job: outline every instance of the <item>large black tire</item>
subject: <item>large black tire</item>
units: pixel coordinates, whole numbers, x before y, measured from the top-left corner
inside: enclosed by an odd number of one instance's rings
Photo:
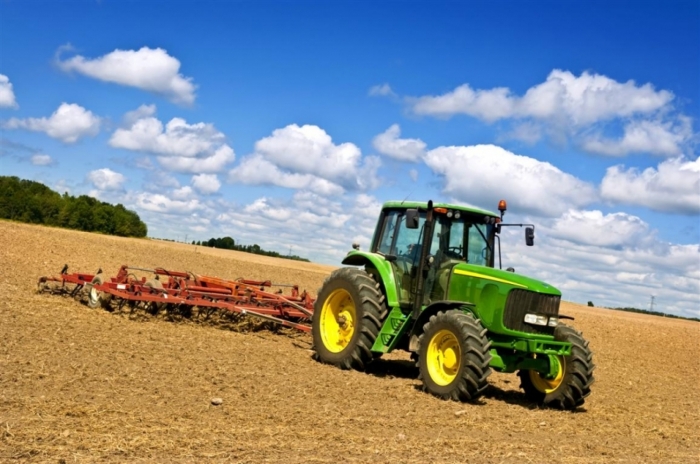
[[[594,382],[593,372],[595,368],[593,361],[593,355],[589,347],[589,342],[584,339],[581,333],[564,324],[560,324],[555,328],[554,336],[556,340],[572,343],[572,351],[570,356],[560,357],[559,361],[562,368],[556,379],[547,380],[535,371],[523,370],[518,372],[521,382],[521,386],[528,398],[542,405],[565,410],[573,410],[584,404],[586,397],[591,393],[591,386]]]
[[[491,360],[490,349],[491,343],[486,336],[487,331],[473,315],[458,310],[440,311],[431,317],[423,327],[423,332],[419,337],[418,360],[419,378],[423,383],[423,390],[443,399],[449,399],[457,401],[474,401],[480,397],[488,385],[487,379],[491,372],[489,365]]]
[[[104,281],[103,275],[99,274],[94,276],[90,283],[85,284],[85,292],[87,296],[87,305],[91,308],[97,308],[101,307],[107,309],[110,307],[110,303],[112,298],[112,294],[105,293],[95,288],[95,285],[102,285]]]
[[[341,368],[363,370],[374,358],[371,349],[379,333],[382,315],[386,314],[385,299],[380,290],[380,285],[366,271],[355,268],[341,268],[333,272],[325,281],[319,292],[314,307],[312,322],[313,347],[316,359],[324,363],[331,364]]]

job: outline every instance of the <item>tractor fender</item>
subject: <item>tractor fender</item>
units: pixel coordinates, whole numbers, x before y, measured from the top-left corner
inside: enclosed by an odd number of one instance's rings
[[[473,314],[475,318],[477,317],[475,311],[476,305],[470,302],[446,300],[442,300],[430,304],[421,312],[417,320],[416,320],[410,333],[409,346],[408,352],[418,352],[418,338],[423,332],[423,327],[431,317],[441,311],[456,309],[460,309]]]
[[[399,305],[397,290],[394,274],[391,264],[380,255],[373,253],[358,251],[351,251],[342,261],[342,265],[363,266],[376,269],[381,284],[386,298],[387,307],[390,309]]]

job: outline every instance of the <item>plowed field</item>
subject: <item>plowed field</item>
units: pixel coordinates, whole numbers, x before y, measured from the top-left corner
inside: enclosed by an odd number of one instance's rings
[[[699,462],[700,442],[700,323],[563,304],[562,313],[576,317],[574,324],[590,340],[597,366],[594,388],[584,408],[574,413],[540,409],[523,398],[516,375],[494,374],[487,394],[478,405],[442,401],[420,392],[415,370],[404,353],[393,354],[376,362],[368,373],[338,370],[311,360],[310,337],[261,331],[242,333],[194,323],[121,315],[92,309],[70,298],[35,293],[37,277],[56,274],[66,262],[72,271],[94,272],[100,267],[111,276],[123,264],[191,270],[203,274],[298,283],[315,294],[331,267],[173,243],[111,237],[0,221],[0,432],[0,462],[393,462]],[[223,405],[211,406],[212,397],[223,398]]]

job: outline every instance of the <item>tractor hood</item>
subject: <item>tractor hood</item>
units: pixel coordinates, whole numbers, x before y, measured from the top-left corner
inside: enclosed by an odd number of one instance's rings
[[[519,274],[483,266],[463,263],[459,263],[453,267],[453,274],[474,277],[510,285],[517,288],[521,288],[540,293],[560,296],[561,292],[554,287],[544,282]]]

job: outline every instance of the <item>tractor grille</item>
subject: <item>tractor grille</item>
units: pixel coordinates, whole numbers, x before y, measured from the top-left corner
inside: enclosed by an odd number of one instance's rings
[[[554,332],[554,327],[549,327],[527,324],[523,321],[525,314],[530,313],[550,316],[554,316],[558,315],[560,300],[560,296],[540,294],[526,290],[518,289],[512,289],[508,295],[503,315],[505,327],[517,331],[529,333],[536,333],[552,335]]]

